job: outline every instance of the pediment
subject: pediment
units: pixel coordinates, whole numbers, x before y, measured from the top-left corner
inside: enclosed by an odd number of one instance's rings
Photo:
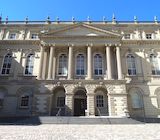
[[[94,27],[90,25],[86,24],[78,24],[74,25],[70,25],[66,27],[55,30],[51,30],[48,32],[41,35],[45,37],[58,36],[56,37],[60,36],[64,36],[62,37],[67,36],[72,36],[76,37],[77,36],[92,37],[101,36],[116,37],[121,37],[121,35],[120,34],[109,31]]]

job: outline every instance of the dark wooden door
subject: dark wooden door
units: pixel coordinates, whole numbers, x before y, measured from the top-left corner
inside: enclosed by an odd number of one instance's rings
[[[86,103],[86,99],[74,99],[74,116],[85,116],[85,110],[87,106]]]

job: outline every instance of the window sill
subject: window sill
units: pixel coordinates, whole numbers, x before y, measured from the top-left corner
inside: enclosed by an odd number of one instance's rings
[[[28,106],[24,107],[26,106],[20,106],[19,109],[29,109],[29,107]]]

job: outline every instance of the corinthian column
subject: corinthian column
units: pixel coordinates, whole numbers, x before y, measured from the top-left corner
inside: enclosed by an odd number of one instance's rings
[[[50,50],[49,62],[48,73],[48,79],[52,79],[52,69],[53,61],[54,47],[52,46],[51,45]]]
[[[73,46],[69,46],[69,58],[68,63],[69,61],[68,66],[68,80],[72,79],[73,77],[72,78],[73,74],[72,76],[73,63]]]
[[[116,48],[116,52],[117,64],[118,78],[119,80],[123,79],[122,75],[122,71],[121,60],[120,51],[120,47],[118,45]]]
[[[111,64],[111,59],[110,50],[110,46],[106,46],[106,57],[107,61],[106,59],[107,65],[107,79],[110,80],[112,79]]]
[[[87,51],[87,79],[92,79],[92,47],[90,46],[88,46]]]
[[[40,57],[39,68],[38,79],[42,79],[42,72],[43,66],[44,52],[44,48],[45,47],[41,46],[40,53]]]

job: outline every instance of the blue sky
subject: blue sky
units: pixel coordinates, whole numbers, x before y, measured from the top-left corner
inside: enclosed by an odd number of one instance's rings
[[[118,20],[133,20],[134,15],[138,16],[138,20],[148,20],[152,21],[155,14],[160,20],[160,0],[0,0],[0,13],[2,13],[2,16],[4,20],[7,15],[9,18],[9,20],[24,20],[26,16],[28,16],[30,21],[31,20],[45,20],[48,15],[52,18],[50,19],[54,21],[57,16],[62,20],[71,20],[72,16],[74,16],[76,20],[86,20],[88,15],[93,20],[102,20],[102,17],[105,16],[107,20],[111,20],[113,12]]]

